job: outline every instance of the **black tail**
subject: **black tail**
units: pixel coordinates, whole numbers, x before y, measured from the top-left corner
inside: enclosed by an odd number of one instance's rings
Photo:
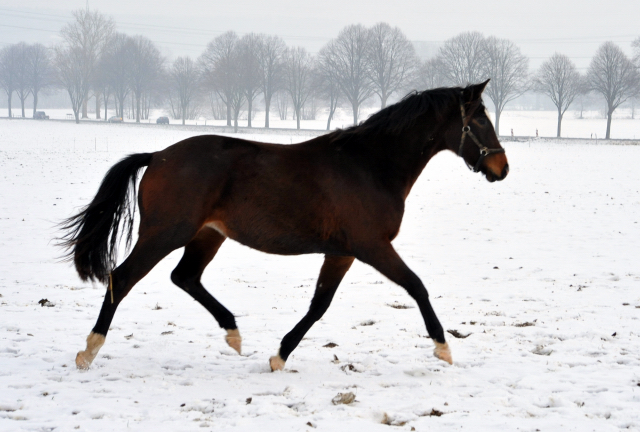
[[[128,155],[110,169],[103,180],[95,197],[91,203],[78,214],[67,219],[61,223],[62,230],[69,232],[61,238],[59,245],[68,249],[68,254],[64,257],[69,260],[73,259],[78,273],[82,280],[96,280],[106,283],[112,270],[116,266],[117,254],[117,245],[122,235],[126,234],[126,243],[127,249],[131,244],[136,201],[136,190],[135,185],[138,172],[141,168],[149,165],[152,157],[152,153],[143,153]],[[122,222],[124,233],[120,232]]]

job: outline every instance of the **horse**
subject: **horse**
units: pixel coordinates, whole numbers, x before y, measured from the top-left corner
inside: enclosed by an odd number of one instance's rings
[[[226,333],[225,342],[240,354],[242,340],[233,314],[211,295],[200,282],[203,272],[227,238],[266,253],[289,255],[318,253],[325,256],[308,312],[282,340],[277,354],[268,360],[272,371],[282,370],[288,358],[313,324],[325,314],[339,285],[355,259],[369,265],[406,290],[417,303],[430,338],[435,342],[434,356],[452,365],[452,356],[441,325],[430,303],[428,292],[418,276],[402,260],[391,243],[399,232],[406,200],[416,180],[430,160],[443,149],[457,153],[472,171],[483,173],[489,182],[503,180],[509,172],[507,159],[480,97],[489,80],[480,84],[412,92],[398,102],[378,112],[359,124],[292,145],[278,145],[216,135],[193,136],[155,153],[131,154],[109,169],[92,201],[75,215],[62,222],[59,244],[67,249],[66,259],[73,261],[80,279],[102,282],[108,287],[97,321],[86,340],[86,349],[77,353],[76,367],[87,370],[103,345],[117,307],[138,281],[169,253],[184,246],[184,254],[171,274],[171,281],[207,309]],[[122,236],[131,247],[138,172],[146,166],[138,187],[137,200],[140,216],[137,242],[125,260],[117,266],[117,248]]]

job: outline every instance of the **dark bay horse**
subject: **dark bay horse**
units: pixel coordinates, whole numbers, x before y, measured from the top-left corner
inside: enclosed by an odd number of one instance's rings
[[[390,243],[398,233],[403,216],[405,201],[415,181],[431,158],[443,149],[456,152],[473,171],[483,173],[490,182],[506,178],[509,165],[480,98],[487,82],[462,88],[444,88],[412,93],[399,102],[384,109],[357,126],[333,132],[295,145],[275,145],[219,136],[195,136],[156,153],[132,154],[110,168],[91,204],[62,224],[66,233],[60,243],[68,248],[81,280],[98,280],[109,286],[96,324],[88,337],[86,350],[77,353],[77,368],[87,369],[101,348],[118,305],[138,281],[171,251],[184,247],[184,254],[170,279],[207,309],[226,332],[226,342],[240,354],[241,338],[233,315],[201,285],[202,273],[227,237],[263,252],[286,255],[321,253],[325,256],[309,311],[281,342],[279,354],[270,358],[271,370],[279,370],[313,324],[322,317],[354,258],[370,265],[392,281],[403,287],[418,304],[430,337],[435,341],[434,356],[451,364],[452,357],[443,332],[421,280],[406,265]],[[123,234],[131,244],[137,172],[147,166],[138,190],[140,221],[137,243],[123,263],[116,267],[117,245]]]

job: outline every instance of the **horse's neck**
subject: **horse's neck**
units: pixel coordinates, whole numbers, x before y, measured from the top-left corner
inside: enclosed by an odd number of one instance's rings
[[[419,128],[419,124],[413,128],[404,132],[393,141],[387,144],[386,162],[393,168],[389,171],[394,173],[397,177],[396,181],[399,186],[404,197],[407,197],[412,187],[430,160],[439,152],[445,148],[444,139],[438,135],[438,127],[433,128],[425,135],[424,131],[415,131]]]

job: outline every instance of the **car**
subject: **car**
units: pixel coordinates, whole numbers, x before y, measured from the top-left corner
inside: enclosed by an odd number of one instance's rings
[[[161,116],[163,117],[158,117],[158,119],[156,121],[157,124],[169,124],[169,118],[165,116]]]
[[[49,116],[44,113],[46,112],[42,111],[36,111],[33,117],[35,119],[39,119],[41,120],[46,119],[44,120],[49,119]]]
[[[122,123],[123,121],[123,117],[113,116],[108,119],[109,124],[110,123]]]

